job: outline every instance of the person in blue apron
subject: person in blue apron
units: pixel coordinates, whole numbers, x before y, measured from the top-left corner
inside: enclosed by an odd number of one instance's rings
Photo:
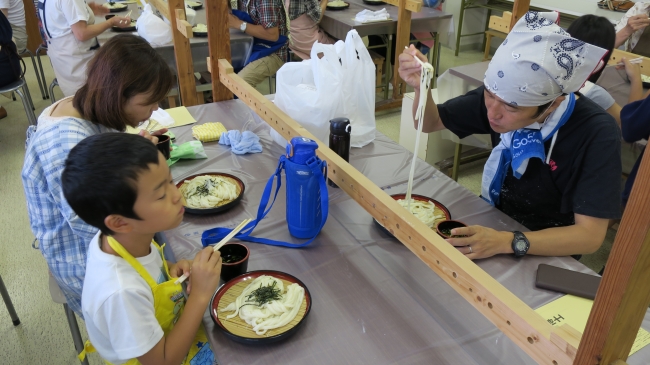
[[[229,17],[229,28],[236,29],[254,37],[253,49],[242,70],[234,70],[250,85],[255,87],[265,79],[275,74],[278,70],[288,59],[288,26],[287,14],[282,0],[238,0],[238,9],[233,9]]]
[[[452,230],[452,234],[463,236],[447,240],[470,259],[479,259],[499,254],[565,256],[591,253],[597,250],[604,240],[609,220],[620,218],[621,133],[612,116],[587,98],[579,97],[576,93],[600,63],[606,50],[573,38],[557,25],[558,13],[527,12],[516,24],[496,52],[486,72],[483,86],[439,105],[435,104],[429,94],[422,123],[424,132],[433,132],[447,128],[461,138],[474,134],[490,134],[494,148],[484,168],[481,191],[482,198],[529,229],[526,233],[505,231],[476,225]],[[412,47],[400,55],[399,73],[404,80],[416,89],[415,101],[419,98],[420,67],[414,56],[426,62],[425,58]]]
[[[46,35],[48,47],[48,52],[59,86],[66,97],[74,94],[85,83],[87,64],[93,57],[100,45],[96,37],[112,27],[130,27],[130,18],[116,16],[104,22],[95,23],[95,15],[103,15],[108,13],[108,9],[92,2],[88,4],[83,0],[39,0],[38,7],[39,13]]]
[[[82,306],[89,339],[79,357],[83,359],[86,353],[96,351],[110,364],[157,364],[212,365],[216,363],[202,324],[204,313],[219,283],[222,260],[219,253],[209,247],[199,252],[192,261],[182,260],[172,264],[165,259],[163,250],[153,239],[155,233],[173,229],[182,222],[184,210],[181,194],[174,183],[165,158],[154,144],[136,135],[125,133],[108,133],[88,137],[76,145],[70,152],[61,178],[64,196],[72,208],[82,219],[100,230],[90,242],[86,275],[83,289]],[[175,280],[183,274],[189,275],[188,298],[184,295],[182,285]]]

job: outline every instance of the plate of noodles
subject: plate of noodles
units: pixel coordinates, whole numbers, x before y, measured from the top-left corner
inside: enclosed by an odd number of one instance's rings
[[[334,1],[329,1],[326,6],[328,10],[343,10],[349,8],[350,4],[346,2],[340,0],[336,0]]]
[[[233,175],[225,173],[213,172],[215,173],[203,173],[187,177],[176,184],[182,196],[184,208],[187,213],[203,215],[217,213],[225,211],[236,205],[242,198],[245,190],[245,186],[241,179]]]
[[[238,342],[253,344],[265,344],[275,342],[293,335],[304,322],[310,312],[312,303],[310,293],[306,286],[297,278],[289,274],[277,271],[267,270],[259,270],[246,273],[236,277],[224,284],[217,290],[212,298],[210,306],[210,314],[217,327],[221,329],[230,338]]]
[[[451,215],[448,209],[441,203],[434,199],[420,195],[412,194],[411,210],[417,218],[418,218],[429,227],[435,231],[438,223],[442,221],[451,219]],[[396,194],[390,196],[397,201],[406,209],[406,202],[405,198],[406,194]],[[380,222],[373,218],[376,224],[387,233],[392,236],[392,235]]]

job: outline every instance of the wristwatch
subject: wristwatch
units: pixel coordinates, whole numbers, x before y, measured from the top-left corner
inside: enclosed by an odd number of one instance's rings
[[[513,231],[514,237],[512,244],[512,248],[514,252],[515,257],[522,257],[526,254],[530,247],[530,243],[526,237],[522,232],[517,231]]]
[[[240,30],[243,32],[245,32],[247,25],[247,23],[246,22],[242,22],[242,24],[240,26]]]

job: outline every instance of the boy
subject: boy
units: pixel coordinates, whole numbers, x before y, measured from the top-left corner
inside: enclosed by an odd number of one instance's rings
[[[164,157],[151,142],[139,136],[122,133],[107,133],[92,136],[83,140],[69,152],[62,178],[63,194],[72,208],[85,222],[101,230],[90,243],[82,297],[82,308],[90,340],[102,357],[114,364],[128,363],[155,364],[205,364],[213,363],[214,356],[207,343],[201,321],[210,300],[218,285],[221,266],[220,255],[207,248],[197,254],[193,261],[182,260],[173,265],[165,261],[162,251],[153,240],[154,233],[171,229],[181,224],[184,211],[180,194],[173,181]],[[180,284],[174,284],[174,278],[191,271],[187,304]]]

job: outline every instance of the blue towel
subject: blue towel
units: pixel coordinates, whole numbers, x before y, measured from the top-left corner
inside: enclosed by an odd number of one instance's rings
[[[262,147],[259,141],[261,139],[256,134],[250,131],[244,131],[243,133],[238,130],[232,130],[222,133],[218,143],[223,145],[227,145],[231,146],[232,152],[236,154],[257,153],[262,152]]]

